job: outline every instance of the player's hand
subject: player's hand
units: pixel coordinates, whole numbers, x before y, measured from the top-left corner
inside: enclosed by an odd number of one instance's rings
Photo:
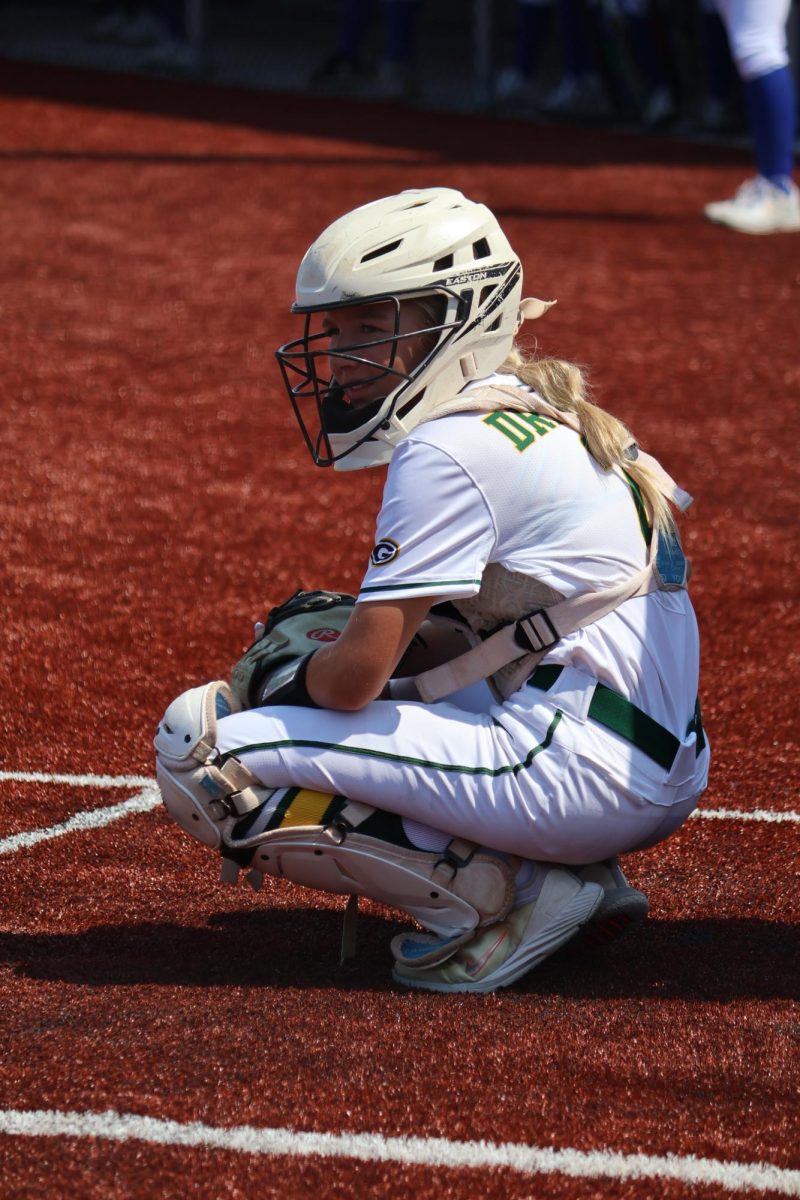
[[[308,592],[299,590],[282,603],[271,609],[264,621],[256,623],[254,641],[232,670],[231,687],[244,708],[256,707],[264,701],[272,675],[281,667],[306,657],[323,645],[337,640],[353,611],[355,597],[347,594],[318,590]]]

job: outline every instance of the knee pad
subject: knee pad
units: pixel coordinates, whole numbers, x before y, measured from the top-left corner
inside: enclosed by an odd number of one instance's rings
[[[165,806],[175,821],[194,838],[213,848],[221,848],[226,824],[232,824],[244,814],[260,806],[271,793],[241,762],[232,757],[222,766],[217,765],[216,734],[218,719],[240,710],[240,706],[228,685],[220,680],[185,691],[169,705],[157,729],[154,741],[157,780]]]
[[[249,818],[223,830],[223,853],[230,861],[222,876],[231,880],[238,874],[237,867],[249,867],[248,881],[257,888],[263,875],[285,878],[298,885],[343,895],[362,896],[407,913],[426,928],[444,937],[468,936],[478,927],[502,919],[510,909],[514,894],[513,867],[495,856],[479,852],[475,845],[453,839],[442,853],[414,848],[403,837],[398,819],[394,840],[364,832],[377,810],[345,799],[299,789],[280,790],[264,808],[273,814],[267,819]]]

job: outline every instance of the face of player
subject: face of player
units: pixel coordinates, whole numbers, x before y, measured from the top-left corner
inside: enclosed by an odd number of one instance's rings
[[[402,301],[398,313],[394,302],[382,302],[330,310],[323,314],[322,327],[329,340],[329,374],[343,390],[346,401],[355,408],[360,408],[384,397],[420,364],[435,344],[436,334],[425,333],[404,337],[431,326],[431,318],[416,301]],[[350,352],[354,358],[341,358],[337,354]]]

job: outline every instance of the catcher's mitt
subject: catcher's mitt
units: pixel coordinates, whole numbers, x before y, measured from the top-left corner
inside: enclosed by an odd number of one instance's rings
[[[256,626],[260,634],[233,668],[231,683],[232,689],[244,708],[252,708],[260,704],[269,679],[279,667],[305,657],[325,643],[336,640],[344,628],[355,604],[355,597],[347,594],[318,590],[307,592],[299,590],[282,604],[271,609],[263,626]]]

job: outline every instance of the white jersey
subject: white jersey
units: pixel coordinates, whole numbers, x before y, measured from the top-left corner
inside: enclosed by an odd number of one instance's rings
[[[630,482],[620,473],[601,470],[572,429],[538,414],[514,412],[467,413],[446,416],[418,426],[399,444],[390,465],[377,526],[376,546],[358,598],[360,602],[427,595],[455,600],[476,595],[490,563],[534,578],[563,596],[595,591],[623,581],[645,565],[647,552],[646,529]],[[626,697],[682,739],[696,703],[700,648],[695,618],[687,592],[658,592],[629,601],[596,623],[562,639],[543,661],[578,667]],[[517,381],[507,376],[494,378],[507,385]]]

